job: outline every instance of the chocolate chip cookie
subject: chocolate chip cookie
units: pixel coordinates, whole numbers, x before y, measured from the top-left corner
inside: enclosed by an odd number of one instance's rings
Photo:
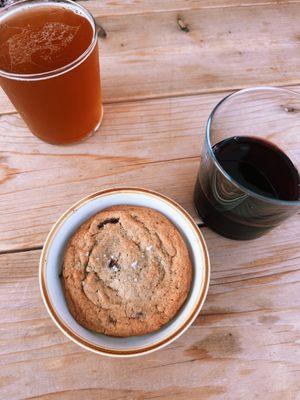
[[[67,245],[63,265],[62,282],[69,310],[77,322],[88,329],[112,336],[125,337],[146,334],[157,330],[172,319],[186,300],[190,287],[192,272],[192,267],[187,248],[182,236],[171,222],[159,212],[149,208],[125,205],[108,208],[95,215],[83,224],[74,234]]]

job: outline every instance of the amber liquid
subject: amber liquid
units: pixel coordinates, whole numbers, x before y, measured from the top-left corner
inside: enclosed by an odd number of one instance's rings
[[[98,47],[96,42],[90,53],[77,64],[76,60],[92,45],[94,34],[92,23],[81,13],[75,12],[75,8],[63,6],[50,2],[47,6],[37,2],[32,6],[20,6],[15,12],[9,12],[0,21],[0,69],[10,73],[26,75],[50,72],[49,76],[31,80],[29,76],[21,81],[17,75],[15,78],[0,76],[0,84],[33,133],[45,141],[52,143],[67,143],[80,140],[93,131],[100,122],[102,117]],[[73,62],[72,68],[64,70],[63,68]]]

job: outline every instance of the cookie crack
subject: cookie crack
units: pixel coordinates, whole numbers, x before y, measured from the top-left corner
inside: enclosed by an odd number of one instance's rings
[[[129,239],[136,245],[140,252],[143,252],[140,242],[138,242],[131,237],[133,236],[128,235],[128,233],[124,227],[121,221],[118,223],[120,224],[121,232],[122,232],[124,237]],[[130,319],[131,318],[127,313],[126,309],[129,302],[130,301],[125,301],[125,313],[126,317]],[[141,298],[141,296],[138,292],[138,297]]]
[[[83,269],[84,277],[81,281],[81,289],[84,295],[87,299],[87,300],[91,302],[91,301],[87,296],[84,290],[83,289],[84,282],[87,278],[90,273],[93,273],[101,283],[101,285],[105,288],[106,286],[104,281],[99,276],[97,272],[93,270],[89,271],[86,269],[89,267],[91,254],[94,249],[97,245],[98,244],[96,240],[94,240],[94,242],[89,251],[88,250],[87,260],[85,264],[83,265]],[[118,297],[118,291],[115,289],[108,286],[110,290],[114,291]]]
[[[147,231],[151,238],[154,233],[154,235],[158,241],[162,251],[164,255],[170,257],[172,263],[174,258],[177,254],[177,250],[174,247],[175,253],[173,256],[169,254],[169,253],[165,247],[163,242],[161,238],[157,232],[151,232],[149,228],[135,215],[130,214],[131,218],[139,224]]]
[[[99,224],[97,225],[98,229],[102,229],[105,225],[110,224],[117,224],[119,222],[119,218],[108,218],[110,219],[106,219]]]
[[[94,274],[95,274],[102,288],[103,295],[104,294],[107,298],[109,301],[110,297],[110,296],[108,292],[110,291],[115,293],[117,300],[116,304],[119,305],[121,304],[121,299],[118,293],[118,290],[113,288],[106,284],[104,280],[101,278],[99,276],[95,271],[90,272]],[[82,289],[83,293],[87,300],[95,305],[95,304],[86,294],[83,288],[85,279],[81,281],[82,283]],[[103,308],[103,304],[99,303],[99,308]],[[97,292],[101,289],[97,289],[96,292]]]
[[[133,239],[132,236],[128,235],[128,234],[122,223],[123,222],[120,222],[120,226],[124,236],[125,237],[129,239],[137,246],[140,251],[142,251],[140,243]]]
[[[87,261],[84,266],[84,269],[85,279],[86,277],[89,272],[88,270],[87,272],[87,267],[89,266],[90,258],[91,254],[95,247],[96,247],[97,243],[95,240],[91,248],[88,252],[87,259]]]

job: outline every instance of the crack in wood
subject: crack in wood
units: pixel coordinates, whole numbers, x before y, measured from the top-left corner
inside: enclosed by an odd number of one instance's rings
[[[4,250],[0,251],[0,255],[11,254],[15,253],[19,253],[33,251],[42,250],[43,246],[42,245],[39,245],[35,246],[29,247],[22,249],[12,249]]]
[[[96,21],[96,25],[98,36],[103,39],[106,39],[108,35],[107,34],[106,30],[97,22]]]
[[[185,32],[186,33],[190,32],[189,24],[188,26],[183,19],[181,18],[183,17],[178,16],[177,19],[177,24],[181,31]]]

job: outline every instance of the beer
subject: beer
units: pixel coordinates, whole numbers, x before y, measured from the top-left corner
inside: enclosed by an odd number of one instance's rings
[[[99,59],[97,41],[97,35],[93,19],[85,9],[71,1],[23,1],[11,6],[0,14],[0,84],[33,133],[40,138],[51,143],[68,143],[82,139],[98,127],[102,117],[102,110],[100,84]]]

